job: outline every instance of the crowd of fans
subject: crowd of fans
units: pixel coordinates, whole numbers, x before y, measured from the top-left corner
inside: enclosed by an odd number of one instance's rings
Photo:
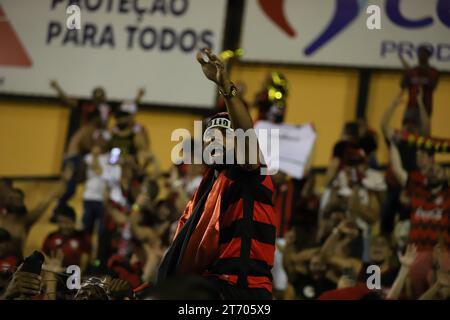
[[[321,193],[316,186],[316,172],[310,167],[302,179],[294,179],[281,172],[272,177],[276,191],[273,200],[279,219],[273,274],[273,295],[277,299],[450,299],[450,191],[445,170],[434,161],[435,148],[418,147],[401,138],[403,133],[426,137],[430,135],[430,119],[432,115],[432,95],[438,80],[437,71],[428,65],[429,51],[423,47],[419,52],[419,66],[412,68],[405,64],[405,75],[399,95],[387,109],[380,125],[383,136],[379,138],[364,118],[345,124],[340,139],[335,143]],[[0,297],[4,299],[119,299],[216,298],[214,290],[199,277],[174,278],[163,284],[155,284],[159,264],[173,238],[178,221],[204,173],[204,165],[190,164],[175,165],[167,172],[162,172],[151,149],[150,137],[143,126],[136,122],[135,116],[144,91],[140,89],[135,100],[115,106],[108,103],[103,88],[96,88],[89,103],[77,101],[67,96],[56,81],[50,83],[65,104],[71,107],[73,114],[61,178],[51,193],[34,208],[26,208],[24,200],[25,194],[6,178],[0,180]],[[253,103],[258,109],[258,119],[283,124],[287,105],[288,81],[281,73],[270,73]],[[58,226],[57,230],[47,235],[40,250],[46,257],[40,275],[24,269],[24,245],[30,229],[51,206],[55,207],[51,220]],[[76,211],[68,204],[80,183],[84,183],[82,229],[77,230]],[[392,114],[399,107],[404,90],[409,96],[402,127],[396,130],[390,126]],[[69,289],[67,267],[74,265],[81,268],[81,288]],[[381,168],[375,156],[380,142],[389,146],[390,161],[387,169]],[[223,102],[219,102],[218,109],[223,108]]]

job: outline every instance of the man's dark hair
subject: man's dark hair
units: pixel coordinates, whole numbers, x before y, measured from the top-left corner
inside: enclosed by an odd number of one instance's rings
[[[358,138],[358,124],[355,122],[347,122],[344,126],[344,133],[352,138],[352,139],[357,140]]]
[[[230,120],[230,117],[228,112],[220,112],[207,119],[206,124],[206,128],[210,126],[213,120],[219,118],[224,118]]]
[[[92,93],[91,93],[93,97],[95,95],[96,91],[102,91],[104,95],[105,93],[105,89],[103,87],[99,86],[96,87],[95,86],[92,90]]]
[[[205,132],[209,127],[213,125],[213,121],[216,119],[220,118],[224,118],[230,121],[231,121],[230,117],[228,112],[220,112],[210,117],[205,119],[202,124],[202,132]]]
[[[13,187],[13,180],[9,178],[5,177],[0,177],[0,184],[2,184],[12,189]]]
[[[18,188],[15,188],[11,189],[11,192],[18,194],[23,200],[25,198],[25,194],[23,190]]]
[[[70,219],[74,221],[76,220],[76,213],[74,209],[70,206],[66,205],[65,205],[58,207],[55,211],[55,215],[58,216],[62,216]]]
[[[418,47],[417,51],[418,53],[423,52],[425,52],[426,53],[428,58],[431,57],[432,53],[431,49],[427,46],[426,45],[422,45]]]
[[[114,114],[114,116],[116,119],[124,117],[127,117],[131,115],[131,113],[121,110],[117,110]]]
[[[429,148],[423,147],[421,148],[419,148],[418,151],[421,151],[427,154],[429,157],[434,158],[435,153],[435,149],[433,147]]]
[[[2,228],[0,228],[0,243],[7,242],[11,240],[11,235],[6,229]]]

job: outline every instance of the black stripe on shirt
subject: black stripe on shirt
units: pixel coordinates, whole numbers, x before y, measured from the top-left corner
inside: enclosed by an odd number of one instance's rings
[[[224,259],[220,259],[216,261],[211,269],[211,273],[217,274],[228,275],[236,275],[240,277],[242,273],[242,264],[240,258],[228,258]],[[272,280],[271,267],[267,263],[261,260],[249,259],[248,264],[249,268],[246,276],[259,277],[266,277]],[[247,279],[244,280],[247,282]]]
[[[253,221],[250,228],[250,238],[266,244],[275,245],[276,233],[276,227],[272,225],[256,221]],[[233,222],[229,227],[223,228],[220,232],[219,240],[220,244],[228,243],[234,238],[243,237],[246,232],[245,227],[244,221],[241,219]]]

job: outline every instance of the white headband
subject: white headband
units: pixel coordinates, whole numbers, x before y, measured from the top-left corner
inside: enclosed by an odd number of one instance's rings
[[[224,128],[229,130],[234,131],[231,125],[231,121],[229,119],[225,118],[216,118],[212,120],[211,120],[208,127],[206,129],[203,136],[204,138],[207,131],[213,128]]]

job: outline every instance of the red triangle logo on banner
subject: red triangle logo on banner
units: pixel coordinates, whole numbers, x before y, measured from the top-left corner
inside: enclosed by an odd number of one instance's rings
[[[0,66],[13,66],[30,67],[32,64],[32,62],[18,37],[16,33],[9,22],[4,11],[0,5],[0,42],[2,47],[0,51]]]

